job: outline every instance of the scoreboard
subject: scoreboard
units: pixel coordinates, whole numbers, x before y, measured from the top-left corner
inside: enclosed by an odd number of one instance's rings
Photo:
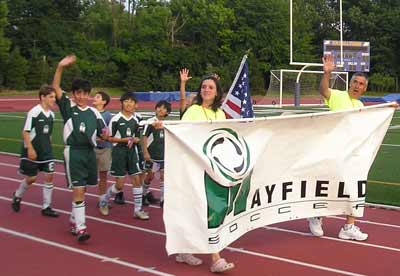
[[[334,56],[335,63],[338,71],[359,72],[369,72],[370,68],[370,42],[352,41],[343,41],[343,64],[341,64],[341,46],[340,41],[336,40],[324,40],[323,50],[325,55],[329,54]]]

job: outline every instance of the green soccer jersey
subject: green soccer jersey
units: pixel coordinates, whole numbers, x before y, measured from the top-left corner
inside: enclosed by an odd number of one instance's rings
[[[105,124],[100,113],[94,108],[90,107],[80,108],[63,93],[62,98],[56,101],[64,121],[63,139],[66,145],[74,147],[92,147],[96,146],[96,137],[101,135],[102,130],[105,126]]]
[[[147,147],[152,160],[155,161],[163,161],[164,159],[164,132],[163,128],[157,129],[153,126],[149,124],[145,126],[144,130],[144,134],[147,138]],[[155,117],[150,118],[146,121],[153,122],[159,120]]]
[[[125,116],[120,112],[114,116],[111,120],[109,126],[110,137],[120,138],[135,137],[139,138],[139,125],[137,121],[134,116],[127,117]],[[127,147],[127,143],[115,143],[112,145],[119,147]]]
[[[51,136],[53,128],[54,117],[54,113],[51,111],[45,111],[39,103],[28,112],[25,120],[24,131],[29,132],[30,140],[35,150],[37,155],[37,159],[31,162],[49,161],[54,159],[52,151],[51,142]],[[22,160],[27,158],[27,148],[25,144],[23,144],[21,155]]]

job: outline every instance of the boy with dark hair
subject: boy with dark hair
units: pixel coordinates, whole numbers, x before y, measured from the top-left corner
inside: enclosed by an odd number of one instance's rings
[[[54,160],[51,144],[51,136],[53,128],[54,114],[51,110],[55,103],[55,91],[53,87],[44,84],[39,91],[39,95],[40,103],[31,109],[27,114],[24,127],[22,132],[23,138],[23,144],[20,161],[19,173],[25,176],[17,190],[13,193],[12,208],[15,212],[20,212],[20,203],[25,192],[36,179],[39,171],[45,172],[45,179],[43,189],[43,200],[42,215],[52,217],[57,217],[60,215],[50,207],[52,198],[53,184]]]
[[[160,171],[160,206],[163,207],[164,185],[164,128],[156,128],[151,124],[147,124],[144,129],[144,133],[142,139],[143,151],[144,157],[146,164],[150,164],[148,168],[147,174],[144,183],[144,199],[150,203],[154,203],[154,197],[149,190],[150,183],[154,178],[155,172]],[[161,100],[156,104],[155,109],[155,116],[147,120],[149,122],[154,122],[164,120],[168,116],[171,111],[171,104],[165,100]]]
[[[106,191],[107,185],[107,174],[110,169],[111,165],[111,156],[112,144],[99,138],[97,140],[97,145],[95,149],[96,159],[97,166],[99,179],[98,192],[99,196],[103,195]],[[110,96],[106,92],[102,91],[97,91],[94,97],[93,105],[101,115],[107,126],[112,118],[112,113],[106,110],[105,109],[110,101]],[[102,215],[108,215],[108,209],[100,208],[100,197],[99,200],[99,210]]]
[[[143,191],[140,179],[141,170],[139,164],[139,154],[137,145],[140,141],[139,136],[139,125],[134,116],[137,101],[133,93],[128,92],[122,95],[120,99],[122,110],[111,119],[109,126],[110,136],[109,141],[113,142],[111,170],[110,172],[116,179],[116,183],[107,189],[107,192],[100,197],[100,207],[104,209],[108,209],[108,201],[112,195],[122,191],[124,184],[124,179],[127,172],[130,177],[131,183],[133,187],[132,189],[134,200],[134,217],[138,219],[145,220],[149,219],[149,214],[142,209],[142,195]]]
[[[58,63],[53,80],[53,86],[56,92],[57,105],[64,120],[64,126],[63,137],[65,145],[64,155],[66,174],[68,186],[73,190],[72,209],[70,220],[72,228],[71,233],[77,236],[77,240],[81,242],[85,241],[91,237],[87,231],[85,219],[85,193],[87,185],[97,185],[97,173],[96,158],[94,148],[96,145],[96,136],[106,140],[108,137],[104,121],[98,111],[94,108],[88,106],[88,103],[91,87],[90,83],[86,80],[77,79],[72,82],[72,96],[73,100],[69,99],[60,87],[61,78],[63,70],[76,62],[76,58],[73,54],[64,58]]]

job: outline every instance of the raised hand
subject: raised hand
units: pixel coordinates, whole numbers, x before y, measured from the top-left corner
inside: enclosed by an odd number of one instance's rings
[[[66,67],[70,65],[75,63],[76,61],[76,56],[74,55],[69,55],[65,57],[57,64],[62,67]]]
[[[333,55],[326,55],[322,58],[323,66],[323,70],[325,73],[329,73],[329,74],[335,70],[336,68]]]
[[[180,69],[180,78],[181,82],[186,82],[192,78],[192,77],[189,76],[189,69],[185,68],[184,67],[181,71]]]

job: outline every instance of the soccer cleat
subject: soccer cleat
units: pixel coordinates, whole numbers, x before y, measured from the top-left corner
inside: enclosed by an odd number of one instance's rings
[[[17,197],[16,198],[15,193],[14,191],[12,198],[12,202],[11,206],[12,208],[15,212],[19,212],[20,210],[20,205],[22,198]]]
[[[109,209],[108,202],[106,201],[100,201],[99,204],[99,209],[100,213],[104,216],[108,216],[109,214]]]
[[[134,211],[134,218],[136,218],[142,220],[149,220],[149,217],[148,213],[143,210],[138,210],[140,211]]]
[[[311,233],[315,236],[319,237],[323,236],[324,233],[322,227],[322,218],[318,217],[314,217],[312,218],[308,218],[309,225],[309,229]]]
[[[83,242],[89,239],[90,238],[90,234],[88,233],[86,229],[81,229],[83,230],[80,230],[76,233],[78,242]]]
[[[338,237],[341,239],[348,240],[352,240],[363,241],[367,239],[368,238],[368,234],[361,232],[360,228],[356,226],[353,224],[351,224],[346,230],[344,226],[343,226],[340,231]]]
[[[120,192],[116,194],[115,193],[114,202],[116,204],[122,205],[125,204],[125,200],[124,197],[123,192]]]
[[[41,212],[43,216],[53,217],[57,217],[59,216],[58,212],[54,211],[50,206],[46,208],[41,210]]]

